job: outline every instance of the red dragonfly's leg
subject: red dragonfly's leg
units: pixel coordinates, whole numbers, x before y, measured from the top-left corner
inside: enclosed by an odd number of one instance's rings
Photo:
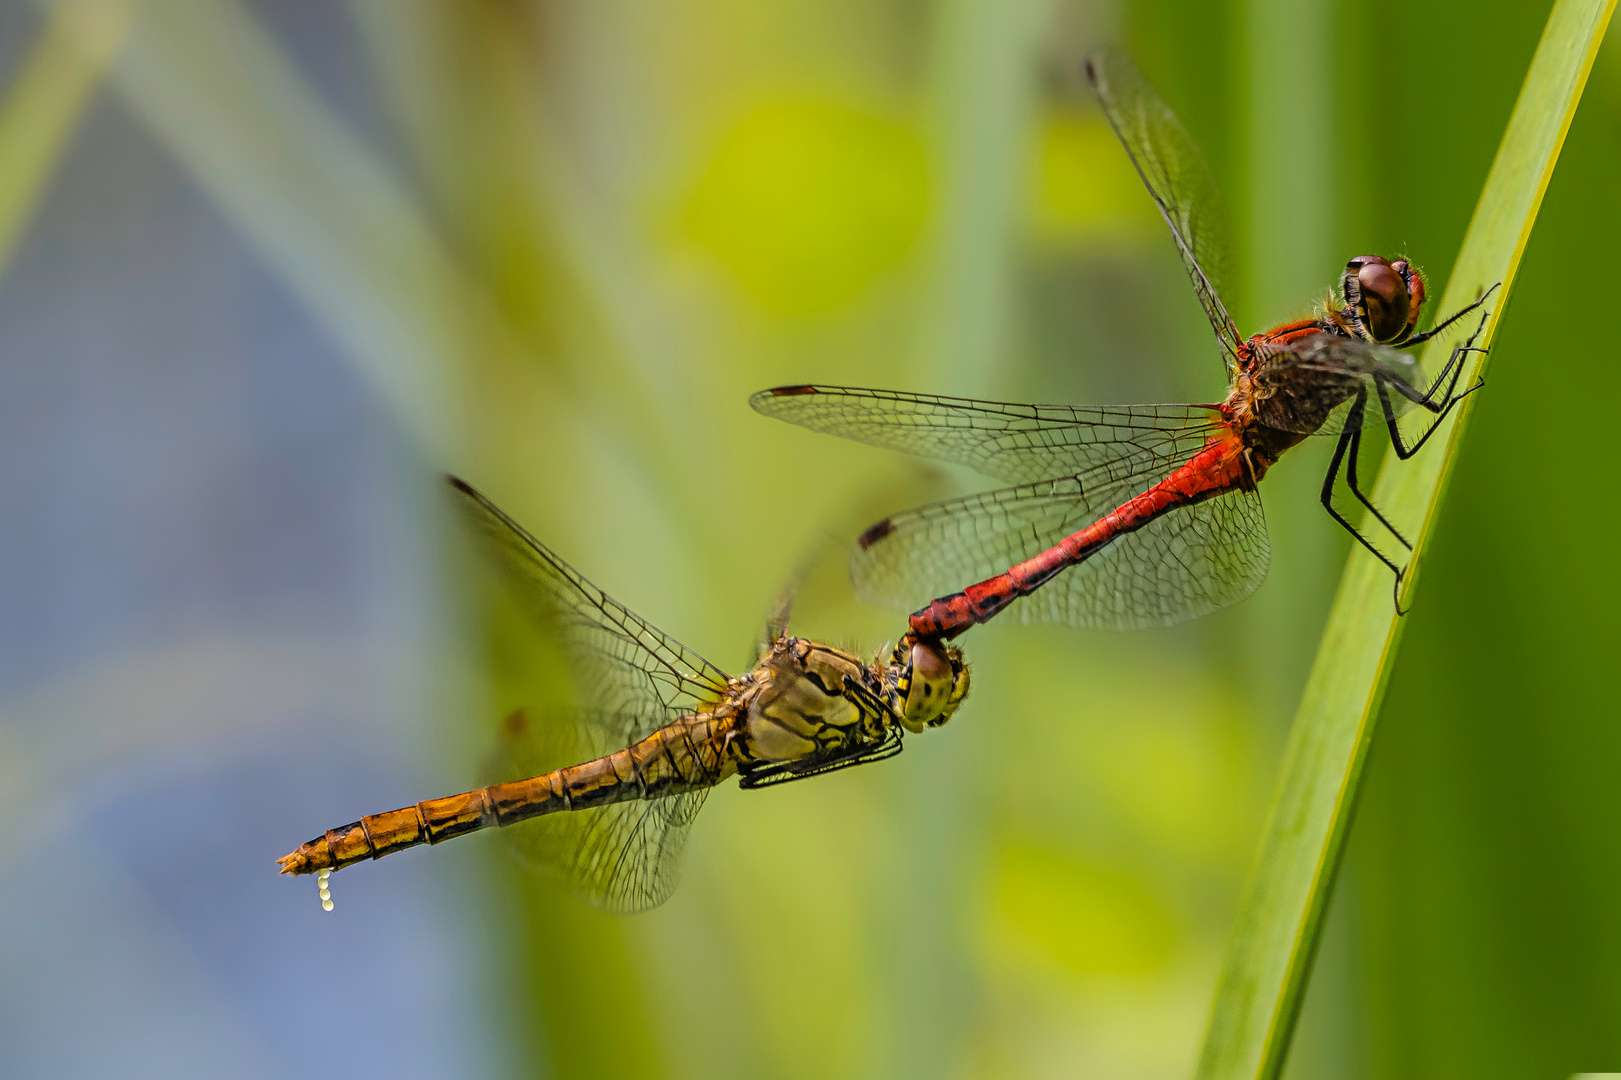
[[[1354,417],[1358,422],[1354,429],[1350,429],[1350,437],[1346,458],[1346,474],[1347,486],[1354,495],[1403,546],[1411,550],[1412,545],[1361,490],[1357,472],[1362,432],[1361,415]]]
[[[1456,383],[1461,374],[1464,358],[1470,352],[1487,351],[1472,345],[1484,328],[1489,312],[1483,314],[1477,328],[1465,342],[1454,349],[1447,363],[1427,392],[1420,395],[1416,389],[1399,380],[1374,376],[1386,425],[1398,458],[1404,461],[1414,455],[1435,432],[1450,411],[1464,398],[1485,385],[1481,379],[1461,393],[1456,393]],[[1409,447],[1402,438],[1388,391],[1392,386],[1406,398],[1435,415],[1435,420]],[[1443,381],[1447,381],[1450,373],[1450,380],[1439,404],[1434,398]]]
[[[1399,460],[1406,460],[1415,454],[1434,433],[1446,416],[1462,399],[1482,386],[1483,380],[1457,394],[1456,387],[1467,352],[1484,351],[1473,346],[1489,317],[1489,312],[1483,314],[1477,328],[1465,342],[1454,349],[1447,363],[1424,394],[1400,380],[1375,376],[1375,383],[1385,421]],[[1365,385],[1352,403],[1334,453],[1321,495],[1321,501],[1332,517],[1371,553],[1392,570],[1395,576],[1394,594],[1397,614],[1405,614],[1399,603],[1400,586],[1406,568],[1399,568],[1332,506],[1332,490],[1343,464],[1348,487],[1360,502],[1410,551],[1412,546],[1361,490],[1357,473],[1357,464],[1368,395]],[[1389,391],[1392,386],[1410,400],[1436,415],[1435,422],[1410,446],[1405,443],[1400,433]],[[1438,403],[1434,398],[1444,382],[1447,386]]]
[[[1411,337],[1400,344],[1400,348],[1407,348],[1424,343],[1444,330],[1470,312],[1481,306],[1501,284],[1500,282],[1490,287],[1474,302],[1461,309],[1429,330]]]
[[[1367,392],[1365,386],[1355,399],[1347,416],[1346,425],[1339,437],[1321,493],[1321,502],[1330,515],[1364,547],[1397,575],[1398,583],[1404,571],[1376,547],[1333,506],[1332,497],[1334,486],[1347,453],[1353,446],[1357,439],[1366,405]],[[1379,519],[1384,522],[1383,516],[1374,510]],[[1372,509],[1366,499],[1361,500]]]

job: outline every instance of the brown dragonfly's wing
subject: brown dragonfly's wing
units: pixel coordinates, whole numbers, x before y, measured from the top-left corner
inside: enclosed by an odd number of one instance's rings
[[[726,695],[729,680],[721,670],[635,614],[581,576],[470,485],[449,476],[456,503],[502,573],[505,584],[542,633],[565,646],[582,708],[546,710],[532,720],[522,711],[507,720],[490,779],[519,779],[592,760],[638,741],[682,715],[703,710]],[[702,791],[549,815],[503,829],[523,855],[559,875],[592,904],[616,911],[640,910],[660,904],[674,887],[687,832],[707,793]]]
[[[458,507],[503,574],[509,588],[544,633],[567,645],[582,699],[588,705],[609,711],[645,716],[644,729],[632,734],[639,738],[683,713],[698,711],[724,697],[729,679],[721,670],[641,618],[584,578],[465,481],[447,476]]]
[[[1108,469],[1111,462],[1122,459],[1164,463],[1166,474],[1196,452],[1219,427],[1220,413],[1214,406],[1184,405],[1089,406],[1017,404],[894,391],[819,385],[783,386],[753,394],[749,402],[756,411],[812,430],[881,447],[965,465],[999,480],[1020,484]]]
[[[706,798],[707,789],[652,799],[638,799],[530,819],[501,830],[515,852],[538,869],[563,881],[570,889],[596,907],[615,913],[633,913],[651,909],[667,900],[679,883],[682,855],[691,826]],[[503,725],[500,742],[487,770],[488,783],[540,775],[564,763],[593,760],[639,739],[646,722],[643,714],[582,710],[556,710],[531,717],[525,712],[514,713]]]
[[[851,572],[861,599],[907,612],[997,574],[1048,549],[1158,482],[1175,467],[1150,454],[1111,462],[1111,470],[1009,488],[927,506],[891,517],[869,531],[852,555]],[[1123,535],[1084,562],[1068,568],[1031,595],[1014,602],[1015,617],[1026,623],[1057,622],[1085,628],[1120,630],[1175,624],[1236,603],[1251,594],[1266,576],[1270,550],[1258,494],[1232,491],[1171,512],[1134,532]]]
[[[1226,210],[1208,163],[1181,122],[1128,59],[1116,52],[1104,49],[1087,58],[1085,72],[1106,116],[1139,173],[1169,227],[1193,285],[1222,348],[1224,362],[1230,375],[1235,370],[1241,337],[1221,298],[1232,248],[1227,235]]]
[[[1256,415],[1267,427],[1306,434],[1336,435],[1354,422],[1349,415],[1351,402],[1360,390],[1367,389],[1367,405],[1360,426],[1380,426],[1385,422],[1378,389],[1383,382],[1392,414],[1399,417],[1415,406],[1411,398],[1391,387],[1397,383],[1420,394],[1430,388],[1414,356],[1398,349],[1328,332],[1311,336],[1289,348],[1274,348],[1260,354],[1254,378],[1257,394]]]

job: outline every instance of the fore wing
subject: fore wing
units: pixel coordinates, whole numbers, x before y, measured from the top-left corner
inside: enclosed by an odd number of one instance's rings
[[[458,507],[500,570],[506,587],[542,635],[564,646],[581,706],[574,708],[548,707],[533,716],[522,709],[507,720],[489,774],[490,781],[524,778],[600,757],[640,740],[685,713],[697,712],[722,698],[729,684],[722,671],[633,613],[576,572],[470,485],[452,476],[448,480]],[[686,835],[708,791],[699,791],[554,814],[510,826],[501,831],[522,855],[566,881],[574,891],[598,907],[620,912],[640,911],[663,902],[676,886]]]
[[[456,477],[447,477],[459,509],[500,570],[509,589],[542,632],[566,645],[584,704],[611,712],[646,716],[646,730],[630,732],[638,738],[683,713],[698,711],[725,695],[729,680],[723,671],[638,616],[584,578],[475,489]]]
[[[1166,221],[1197,294],[1221,346],[1229,376],[1235,370],[1241,337],[1222,300],[1231,248],[1227,233],[1225,207],[1208,164],[1184,126],[1131,62],[1119,53],[1106,50],[1091,54],[1086,63],[1086,74],[1105,114]]]
[[[1219,426],[1220,414],[1215,406],[1193,405],[1082,406],[1018,404],[853,387],[804,385],[779,387],[753,394],[749,403],[758,412],[813,430],[881,447],[965,465],[985,475],[1017,485],[1079,474],[1100,475],[1133,465],[1113,466],[1117,461],[1165,464],[1163,475],[1198,451]]]

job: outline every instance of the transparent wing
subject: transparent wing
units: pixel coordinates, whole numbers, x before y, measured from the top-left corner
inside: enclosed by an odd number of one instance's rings
[[[1231,248],[1227,233],[1226,210],[1208,163],[1181,122],[1127,58],[1108,49],[1089,56],[1085,72],[1106,116],[1137,169],[1171,231],[1193,285],[1222,348],[1224,363],[1230,375],[1236,369],[1240,336],[1221,299]]]
[[[592,585],[466,482],[448,476],[457,505],[501,571],[505,585],[543,637],[563,644],[582,709],[548,708],[533,722],[523,710],[509,718],[488,771],[490,781],[524,778],[595,759],[640,740],[681,715],[698,711],[720,699],[729,689],[726,674]],[[676,887],[685,839],[708,789],[549,815],[500,830],[523,857],[566,881],[575,892],[594,905],[617,913],[644,910],[662,903]]]
[[[1044,551],[1158,482],[1170,471],[1162,460],[1116,461],[1114,474],[1075,477],[995,491],[925,507],[892,517],[868,532],[852,555],[851,568],[859,597],[869,602],[907,611],[996,575]],[[1248,596],[1264,579],[1269,561],[1269,548],[1259,496],[1253,492],[1235,491],[1168,513],[1135,532],[1122,535],[1085,562],[1067,569],[1031,595],[1014,602],[1015,617],[1026,623],[1059,622],[1086,628],[1121,630],[1173,624],[1228,606]]]
[[[656,907],[668,899],[679,883],[681,858],[692,823],[704,803],[708,788],[652,799],[641,799],[548,815],[506,827],[499,832],[525,861],[565,882],[573,892],[595,906],[614,913],[632,913]],[[500,743],[487,771],[487,783],[541,775],[556,768],[600,757],[644,736],[645,714],[587,710],[556,710],[532,718],[521,710],[503,724]]]
[[[1167,463],[1166,473],[1196,452],[1221,424],[1216,406],[1194,405],[1082,406],[1016,404],[893,391],[833,386],[802,385],[780,387],[753,394],[749,403],[758,412],[813,430],[881,447],[966,465],[986,475],[1017,485],[1104,469],[1117,458]]]
[[[1275,429],[1306,434],[1339,434],[1350,422],[1350,403],[1365,386],[1369,401],[1360,424],[1377,426],[1384,422],[1377,385],[1400,386],[1421,395],[1429,386],[1414,356],[1391,347],[1329,333],[1315,334],[1294,346],[1261,355],[1254,377],[1257,393],[1256,415],[1264,424]],[[1401,416],[1415,405],[1409,396],[1391,388],[1385,395],[1395,416]]]
[[[585,703],[608,713],[642,717],[638,725],[627,728],[627,741],[634,741],[683,713],[697,711],[721,698],[727,692],[728,678],[720,669],[636,615],[581,576],[470,485],[455,477],[446,477],[458,506],[501,570],[509,589],[542,631],[566,644],[576,684]]]

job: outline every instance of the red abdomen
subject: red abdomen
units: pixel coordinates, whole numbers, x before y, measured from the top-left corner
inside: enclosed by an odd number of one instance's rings
[[[950,639],[975,624],[987,621],[1017,599],[1031,593],[1065,569],[1086,560],[1120,536],[1136,531],[1172,510],[1251,484],[1244,463],[1244,448],[1236,432],[1227,430],[1211,438],[1200,452],[1160,482],[1050,548],[996,576],[966,587],[962,592],[939,598],[910,616],[911,630],[921,638]]]

